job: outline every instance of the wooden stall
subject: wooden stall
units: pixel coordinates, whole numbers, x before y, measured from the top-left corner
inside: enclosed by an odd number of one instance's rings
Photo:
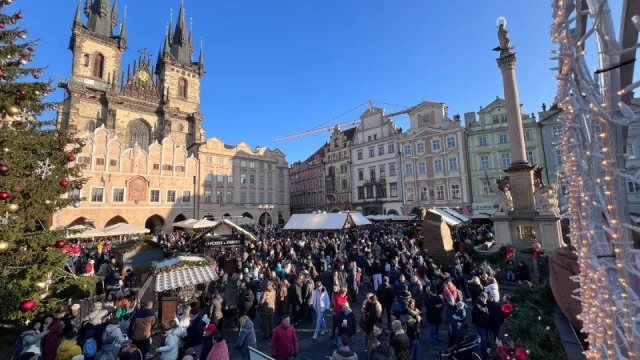
[[[455,257],[454,243],[451,234],[450,226],[455,226],[464,222],[469,221],[469,219],[458,213],[450,209],[434,209],[424,212],[423,218],[422,231],[423,237],[422,248],[427,250],[432,257],[435,263],[441,265],[448,265],[452,263]]]
[[[126,241],[113,246],[112,246],[111,250],[115,255],[117,260],[122,266],[122,276],[124,277],[126,269],[132,269],[137,274],[145,274],[150,272],[152,265],[152,263],[162,261],[164,258],[164,253],[162,247],[155,242],[136,239]]]

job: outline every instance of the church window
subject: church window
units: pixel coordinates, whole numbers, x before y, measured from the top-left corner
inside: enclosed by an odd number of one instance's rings
[[[83,64],[86,68],[87,67],[90,65],[90,55],[88,54],[84,54],[83,57]]]
[[[95,56],[94,61],[93,76],[100,78],[104,77],[103,76],[104,64],[104,57],[102,54],[98,53]]]
[[[129,146],[132,147],[137,143],[139,147],[143,149],[147,149],[150,145],[151,133],[151,129],[149,125],[142,119],[138,119],[133,121],[129,125]]]
[[[87,130],[91,132],[93,132],[96,128],[96,122],[93,120],[89,120],[87,124]]]
[[[178,131],[180,132],[184,132],[184,126],[183,124],[179,124],[178,127]]]
[[[183,98],[187,98],[187,80],[183,78],[180,78],[178,82],[178,96]]]

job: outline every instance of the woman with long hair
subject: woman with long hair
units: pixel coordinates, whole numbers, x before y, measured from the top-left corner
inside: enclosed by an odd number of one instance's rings
[[[287,280],[282,280],[279,292],[276,298],[276,307],[277,313],[276,319],[281,319],[283,314],[288,314],[289,310],[289,301],[288,297],[289,283]]]
[[[253,323],[246,314],[239,319],[239,335],[235,347],[236,350],[242,350],[242,360],[250,360],[250,354],[249,347],[257,348],[257,342]]]

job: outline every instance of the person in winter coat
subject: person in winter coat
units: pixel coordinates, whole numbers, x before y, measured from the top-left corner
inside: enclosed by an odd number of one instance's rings
[[[350,307],[349,303],[345,302],[342,306],[340,313],[337,314],[336,318],[336,322],[338,331],[336,339],[336,344],[339,348],[340,344],[340,335],[346,334],[350,339],[356,332],[356,319],[354,314]]]
[[[372,334],[368,337],[368,341],[369,351],[366,360],[395,360],[396,358],[394,352],[386,342],[380,342],[376,335]]]
[[[377,300],[376,295],[372,294],[368,294],[363,304],[361,314],[360,326],[367,336],[371,334],[375,325],[377,324],[381,324],[382,312],[382,306]]]
[[[203,309],[193,308],[190,311],[192,315],[191,323],[190,324],[186,331],[186,335],[184,339],[184,349],[187,350],[193,348],[199,350],[202,346],[203,339],[202,336],[204,329],[206,325],[203,320],[204,313]]]
[[[350,351],[349,344],[350,342],[349,337],[343,334],[340,339],[340,344],[337,350],[334,351],[332,355],[331,360],[358,360],[357,354],[351,350]]]
[[[242,350],[242,360],[250,360],[250,354],[249,347],[257,348],[257,342],[255,332],[252,321],[246,316],[242,316],[239,320],[239,325],[240,329],[238,338],[235,347],[236,350]],[[261,295],[264,296],[265,294]]]
[[[269,339],[272,335],[274,326],[273,321],[273,317],[275,312],[276,302],[276,294],[272,281],[267,282],[265,290],[262,294],[259,303],[258,310],[260,314],[263,332],[265,339]]]
[[[222,329],[223,319],[223,314],[224,302],[223,298],[220,294],[218,288],[214,289],[212,294],[213,298],[211,299],[210,312],[212,318],[212,322],[216,325],[217,328]]]
[[[48,329],[40,332],[42,325],[40,322],[34,322],[30,330],[23,332],[21,337],[23,342],[23,349],[21,354],[32,353],[37,355],[41,355],[41,341],[44,336],[48,333]]]
[[[418,276],[412,276],[410,285],[409,290],[411,292],[411,296],[415,301],[417,310],[418,309],[422,309],[422,308],[424,304],[424,290],[422,285],[419,280]]]
[[[523,261],[519,261],[517,268],[517,279],[519,282],[526,281],[531,281],[530,270],[527,264]]]
[[[282,280],[281,285],[276,298],[276,309],[277,311],[276,320],[279,324],[279,321],[284,314],[288,314],[289,310],[289,297],[288,293],[290,288],[290,283],[286,280]]]
[[[332,337],[334,337],[338,324],[336,319],[341,311],[343,306],[348,300],[347,287],[343,287],[345,288],[340,289],[339,293],[336,294],[333,303],[333,312],[334,310],[333,320]]]
[[[77,332],[75,330],[70,332],[65,336],[65,340],[58,346],[56,354],[56,360],[70,360],[74,357],[78,355],[82,355],[82,350],[78,344],[76,340],[77,336]]]
[[[487,285],[484,289],[484,292],[488,294],[491,298],[495,299],[495,301],[499,301],[500,299],[499,288],[495,278],[491,277],[487,279]]]
[[[61,320],[65,313],[63,309],[60,309],[53,314],[53,320],[47,328],[48,332],[44,337],[42,346],[43,354],[45,360],[55,360],[57,355],[57,351],[60,337],[62,333],[64,326],[62,320]]]
[[[493,338],[500,338],[500,330],[504,322],[504,316],[502,312],[502,307],[499,302],[499,298],[497,299],[493,298],[492,294],[487,295],[487,306],[489,313],[489,335]]]
[[[101,349],[96,353],[95,360],[101,360],[105,355],[105,359],[110,359],[114,360],[118,359],[118,355],[120,351],[120,346],[115,346],[115,341],[116,341],[114,337],[107,337],[103,342]]]
[[[465,307],[467,306],[461,301],[456,303],[451,316],[452,320],[449,325],[449,346],[452,346],[458,343],[463,339],[465,335],[465,330],[466,312]]]
[[[214,344],[214,332],[216,332],[216,325],[212,324],[208,324],[203,330],[203,343],[198,360],[206,360],[206,359]]]
[[[472,301],[472,303],[476,303],[478,297],[484,290],[479,278],[477,276],[473,276],[469,281],[468,283],[468,287],[469,291]]]
[[[289,315],[285,314],[281,318],[281,323],[274,331],[271,342],[271,355],[274,360],[287,360],[292,356],[296,357],[299,352],[298,341],[297,335],[294,327],[290,323]]]
[[[391,327],[390,340],[390,344],[394,352],[396,358],[408,358],[409,350],[409,340],[399,320],[393,320]]]
[[[108,337],[113,337],[115,340],[115,346],[120,347],[120,345],[124,343],[127,338],[123,334],[119,322],[118,318],[111,318],[108,323],[106,328],[102,335],[103,342]]]
[[[420,329],[421,319],[420,310],[416,306],[415,300],[411,299],[409,302],[408,313],[408,317],[406,320],[406,332],[410,345],[410,349],[411,355],[413,360],[418,360],[420,351]]]
[[[142,355],[143,359],[146,357],[150,350],[150,346],[151,330],[156,322],[156,317],[153,308],[153,302],[150,301],[145,304],[145,307],[137,311],[132,318],[129,332],[134,345],[139,349]]]
[[[156,350],[160,355],[160,360],[177,360],[179,355],[180,345],[180,339],[183,334],[183,330],[178,326],[178,322],[172,319],[169,323],[163,345]]]
[[[324,334],[328,330],[324,318],[324,312],[330,309],[331,305],[327,290],[326,289],[321,282],[317,282],[316,287],[313,293],[313,307],[317,315],[316,328],[313,337],[314,340],[317,339],[318,333]]]
[[[540,284],[545,285],[548,283],[550,272],[547,257],[542,254],[538,254],[536,258],[536,263],[538,272],[540,279],[539,277]]]
[[[472,323],[475,325],[477,333],[481,339],[481,350],[483,358],[486,358],[488,355],[487,349],[492,345],[489,341],[489,337],[490,317],[489,310],[487,306],[487,298],[486,294],[482,293],[478,297],[472,311]]]
[[[376,296],[378,300],[382,306],[384,313],[386,310],[387,320],[387,327],[391,322],[391,313],[395,295],[394,290],[391,286],[389,277],[385,276],[382,281],[382,284],[378,288],[376,292]]]
[[[451,267],[450,272],[451,280],[457,289],[460,289],[464,294],[468,301],[470,300],[470,296],[469,296],[465,281],[463,269],[460,260],[460,258],[456,258],[454,263]]]
[[[351,304],[357,304],[358,290],[357,276],[358,272],[358,269],[355,262],[350,264],[350,267],[348,272],[346,282],[347,280],[348,292]]]
[[[95,326],[97,326],[103,323],[104,319],[109,315],[108,311],[104,307],[103,303],[97,302],[92,305],[91,312],[84,318],[84,322],[88,322]]]
[[[213,336],[214,340],[213,346],[207,356],[205,360],[229,360],[229,352],[227,344],[223,337],[222,333],[220,331],[216,331]]]
[[[443,286],[442,291],[443,300],[447,303],[450,304],[454,304],[461,300],[458,291],[456,287],[453,283],[449,278],[445,278]]]

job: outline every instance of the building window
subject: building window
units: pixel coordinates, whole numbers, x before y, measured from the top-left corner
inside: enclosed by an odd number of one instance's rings
[[[173,171],[173,166],[171,165],[163,165],[162,168],[163,170],[168,171]]]
[[[123,203],[124,201],[124,197],[125,189],[123,188],[113,188],[112,191],[112,202],[115,203]]]
[[[500,134],[499,137],[499,143],[504,144],[504,143],[508,143],[508,135],[506,134]]]
[[[245,184],[247,179],[246,178],[246,174],[241,174],[240,177],[240,182],[241,184]]]
[[[635,158],[635,154],[633,144],[631,143],[627,143],[626,150],[626,155],[630,158]]]
[[[246,202],[246,192],[240,192],[240,202],[241,204],[245,204]]]
[[[440,139],[433,139],[432,142],[432,150],[434,151],[438,151],[442,148],[441,147]]]
[[[454,137],[447,137],[447,148],[455,148],[456,146],[456,138]]]
[[[436,185],[436,200],[445,200],[445,194],[444,185]]]
[[[360,200],[364,199],[364,187],[360,186],[362,187],[358,187],[358,199]]]
[[[374,196],[374,190],[373,186],[367,186],[366,189],[366,198],[373,198]]]
[[[160,201],[160,190],[158,189],[154,189],[150,190],[150,202],[153,203],[159,203]]]
[[[255,163],[254,161],[250,161],[249,164],[249,168],[253,168],[251,169],[255,168]]]
[[[396,197],[398,196],[398,192],[397,183],[390,183],[389,187],[390,189],[390,197]]]
[[[228,159],[228,164],[229,166],[233,166],[234,164],[234,163],[233,159]]]
[[[411,155],[412,151],[411,150],[411,145],[404,145],[403,150],[404,148],[404,154],[407,155]]]
[[[94,77],[103,78],[104,66],[104,57],[102,54],[98,53],[94,55],[94,60],[93,75]]]
[[[83,66],[88,67],[89,67],[90,63],[90,55],[88,54],[83,54]]]
[[[386,167],[383,163],[383,165],[379,165],[379,173],[380,179],[385,179],[386,177]]]
[[[416,149],[417,153],[424,153],[424,143],[417,143],[416,145]]]
[[[389,154],[393,154],[395,151],[395,144],[391,143],[393,144],[388,144],[388,149],[387,153]]]
[[[273,194],[272,192],[268,192],[267,195],[267,203],[269,204],[273,203]]]
[[[530,130],[525,130],[524,135],[524,139],[527,141],[532,140],[532,138]]]
[[[442,161],[441,159],[435,159],[433,160],[434,168],[434,172],[438,173],[442,173],[443,172],[443,168]]]
[[[627,183],[628,185],[628,192],[631,193],[639,193],[640,191],[640,184],[637,183],[633,181],[631,181]]]
[[[284,204],[285,202],[284,197],[284,193],[280,193],[279,198],[279,202],[280,204]]]
[[[118,165],[118,160],[116,159],[110,159],[109,164],[112,167],[117,167]]]
[[[527,160],[528,162],[533,164],[534,162],[535,164],[534,157],[533,151],[527,151]]]
[[[389,170],[390,176],[396,176],[396,169],[395,165],[397,164],[393,163],[389,163]]]
[[[101,166],[105,165],[105,159],[103,158],[96,158],[96,164],[97,166]]]
[[[272,164],[268,163],[267,166],[267,170],[272,170]]]
[[[375,148],[370,148],[368,149],[369,153],[369,157],[371,158],[375,156]]]
[[[90,201],[93,202],[103,202],[104,198],[104,188],[100,187],[95,187],[97,188],[91,188],[91,196]]]
[[[260,192],[259,195],[259,201],[260,203],[264,203],[265,201],[264,197],[264,193],[262,192]]]
[[[481,168],[484,169],[489,169],[490,167],[489,156],[487,155],[481,155],[480,158]]]
[[[227,196],[226,201],[228,204],[232,204],[234,201],[234,195],[232,191],[227,191]]]
[[[342,179],[341,181],[341,185],[343,190],[348,190],[348,183],[347,179]]]
[[[178,96],[184,99],[188,98],[187,97],[187,80],[183,78],[180,78],[178,82]]]
[[[175,203],[176,199],[176,191],[174,190],[167,190],[166,198],[166,202],[169,203]]]
[[[483,195],[488,196],[493,195],[495,194],[492,187],[484,182],[482,182],[483,194]]]
[[[552,127],[552,134],[554,138],[559,138],[562,136],[563,132],[563,128],[561,125],[557,125]]]
[[[82,156],[78,158],[77,162],[78,164],[82,164],[89,165],[91,162],[91,158],[86,156]]]
[[[272,187],[273,185],[273,180],[272,176],[268,175],[267,176],[267,185],[268,187]]]
[[[562,151],[561,149],[557,149],[555,150],[556,158],[556,165],[558,166],[562,166]]]
[[[69,191],[67,193],[67,198],[70,199],[80,199],[81,197],[81,190],[79,189],[69,189]]]
[[[233,183],[233,176],[234,175],[230,174],[228,175],[227,176],[227,182],[229,183]]]
[[[502,165],[504,168],[509,167],[511,164],[510,154],[508,153],[503,153],[502,155],[501,153]]]
[[[364,173],[363,169],[358,169],[358,180],[363,181],[364,179]]]
[[[482,136],[478,138],[478,146],[486,146],[488,144],[488,140],[486,136]]]
[[[249,203],[254,204],[255,204],[256,200],[255,202],[255,194],[254,192],[250,192],[249,195]]]
[[[375,181],[376,177],[376,171],[375,167],[371,167],[373,168],[370,168],[370,179],[371,181]]]
[[[410,164],[405,164],[405,174],[408,175],[413,175],[413,169],[412,164],[408,163]]]
[[[208,172],[206,176],[206,181],[213,181],[213,174],[210,172]]]
[[[241,160],[240,162],[240,166],[242,167],[246,167],[247,165],[247,164],[246,160]]]
[[[368,142],[372,141],[372,136],[370,135],[368,135],[367,140]]]
[[[182,203],[191,203],[191,191],[189,190],[183,190],[182,193]]]
[[[424,162],[418,162],[418,173],[421,174],[426,174],[426,163]]]
[[[255,184],[255,175],[251,174],[249,176],[249,184]]]
[[[451,195],[451,199],[461,199],[460,185],[456,184],[452,184],[451,186],[450,184]]]
[[[382,145],[378,147],[378,156],[384,155],[384,145]]]
[[[420,197],[420,201],[428,201],[428,188],[426,187],[420,187],[420,191],[419,195]]]
[[[213,160],[212,156],[206,156],[206,163],[212,163],[213,161]]]
[[[264,185],[264,177],[265,176],[261,175],[259,177],[259,185]]]
[[[218,159],[218,164],[223,165],[224,165],[224,158],[220,157]]]
[[[449,170],[458,170],[458,166],[457,157],[453,157],[448,159],[449,163]]]
[[[223,203],[223,192],[221,191],[216,191],[216,197],[215,202],[218,203]]]
[[[410,187],[406,188],[406,200],[410,202],[416,201],[415,200],[415,192],[413,187]]]
[[[363,153],[362,151],[358,151],[357,154],[357,158],[358,160],[362,160],[363,158]]]
[[[224,175],[222,173],[218,173],[217,177],[217,181],[219,182],[223,182],[224,180]]]
[[[176,166],[175,169],[178,172],[184,172],[185,170],[184,166]]]

